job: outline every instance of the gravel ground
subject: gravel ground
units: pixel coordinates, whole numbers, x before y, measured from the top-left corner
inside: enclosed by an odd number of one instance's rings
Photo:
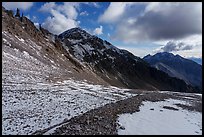
[[[57,126],[50,134],[55,135],[116,135],[117,133],[117,129],[120,128],[124,128],[118,125],[116,121],[119,114],[128,113],[132,113],[140,111],[139,107],[142,103],[142,101],[150,101],[154,102],[159,101],[163,101],[170,98],[174,99],[185,100],[189,102],[190,106],[180,104],[176,104],[177,106],[190,111],[197,111],[202,113],[202,98],[201,96],[193,95],[189,96],[192,98],[184,98],[184,96],[181,96],[181,93],[173,93],[169,92],[163,93],[157,92],[143,91],[134,91],[138,93],[138,95],[124,100],[119,101],[115,103],[108,104],[102,107],[95,109],[89,111],[81,115],[74,117],[69,120],[65,121]],[[42,131],[37,131],[33,134],[46,134],[47,131],[55,127],[51,127],[47,129],[45,129]],[[167,106],[166,109],[168,109],[169,108]]]

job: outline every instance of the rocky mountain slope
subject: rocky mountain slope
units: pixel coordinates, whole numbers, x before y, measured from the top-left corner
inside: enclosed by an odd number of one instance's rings
[[[174,55],[171,53],[164,52],[162,53],[158,53],[152,56],[150,55],[145,56],[143,59],[149,63],[152,66],[158,69],[159,70],[166,72],[169,76],[174,77],[176,77],[183,80],[188,84],[190,84],[194,86],[198,86],[201,90],[202,88],[202,66],[193,61],[184,58],[178,55]]]
[[[78,61],[67,51],[63,47],[62,43],[60,43],[56,37],[48,31],[42,28],[38,30],[35,26],[34,23],[25,17],[22,17],[22,19],[17,18],[8,13],[11,13],[3,8],[2,9],[2,61],[3,59],[2,69],[3,73],[2,82],[8,82],[15,81],[16,77],[17,79],[27,81],[25,80],[42,81],[53,81],[64,80],[70,78],[81,80],[86,80],[90,82],[94,83],[110,85]],[[23,74],[20,72],[24,70]]]

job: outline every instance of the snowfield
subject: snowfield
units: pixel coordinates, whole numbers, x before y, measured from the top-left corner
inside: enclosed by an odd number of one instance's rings
[[[24,83],[11,83],[3,84],[2,103],[2,132],[4,135],[13,134],[31,134],[37,130],[41,130],[60,123],[73,117],[84,113],[90,110],[118,100],[124,99],[132,96],[132,94],[126,92],[125,93],[126,89],[121,89],[114,87],[106,87],[99,85],[92,85],[85,82],[75,81],[70,79],[66,81],[53,84],[39,83],[32,84]]]
[[[176,106],[175,104],[180,103],[180,104],[189,105],[189,103],[182,100],[180,100],[168,99],[168,100],[156,102],[152,102],[148,101],[144,102],[142,106],[140,106],[140,111],[132,114],[123,114],[119,115],[118,122],[119,125],[123,127],[123,129],[119,128],[118,130],[118,134],[121,135],[202,135],[202,113],[191,111],[185,110]],[[172,107],[179,110],[176,110],[164,109],[163,106],[167,106]]]

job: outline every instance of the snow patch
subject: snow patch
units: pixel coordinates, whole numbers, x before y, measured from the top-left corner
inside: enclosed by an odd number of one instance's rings
[[[125,129],[118,128],[118,134],[121,135],[178,135],[202,135],[202,113],[196,112],[191,112],[180,108],[173,104],[178,103],[185,104],[185,101],[169,99],[170,100],[155,102],[143,102],[144,105],[140,106],[140,111],[132,114],[125,114],[119,115],[118,121],[119,125],[123,127]],[[170,106],[175,108],[179,110],[178,111],[166,109],[163,108],[163,106]],[[153,109],[155,110],[150,110]]]
[[[24,55],[26,58],[30,58],[30,56],[28,52],[24,51],[23,50]]]
[[[24,42],[25,40],[21,38],[19,38],[19,37],[15,35],[15,36],[19,41]]]

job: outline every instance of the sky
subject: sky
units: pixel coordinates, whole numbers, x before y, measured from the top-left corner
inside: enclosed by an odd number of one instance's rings
[[[59,34],[69,29],[76,27],[80,27],[92,35],[96,35],[101,38],[108,41],[118,48],[125,49],[131,52],[136,56],[143,57],[149,54],[152,55],[159,52],[170,52],[187,58],[190,57],[202,58],[202,2],[3,2],[2,4],[6,9],[13,10],[20,9],[22,13],[30,19],[36,26],[40,25],[55,34]]]

